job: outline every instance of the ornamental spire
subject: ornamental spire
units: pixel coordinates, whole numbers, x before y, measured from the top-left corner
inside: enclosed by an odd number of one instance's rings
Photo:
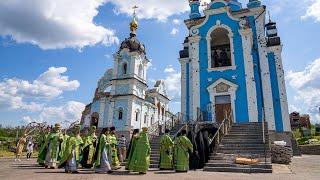
[[[132,7],[134,11],[133,13],[133,17],[131,22],[130,25],[130,30],[132,35],[136,35],[136,31],[138,28],[138,23],[136,19],[136,9],[139,7],[135,5],[136,6]]]

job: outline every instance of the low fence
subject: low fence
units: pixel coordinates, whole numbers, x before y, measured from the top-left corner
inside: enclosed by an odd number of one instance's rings
[[[315,155],[320,155],[320,144],[316,145],[299,145],[299,148],[302,154]]]

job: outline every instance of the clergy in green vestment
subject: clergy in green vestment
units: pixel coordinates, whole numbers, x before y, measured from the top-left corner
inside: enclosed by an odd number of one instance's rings
[[[169,134],[169,130],[166,129],[165,132],[165,134],[161,137],[160,142],[160,157],[159,168],[164,170],[168,170],[173,169],[173,154],[172,156],[173,146],[174,144]]]
[[[83,141],[80,135],[80,125],[76,125],[72,130],[73,131],[71,136],[67,139],[66,144],[65,151],[64,151],[59,164],[59,167],[65,167],[65,172],[68,173],[78,173],[78,171],[77,170],[80,159],[81,151],[81,147],[83,143]]]
[[[95,153],[96,159],[94,166],[96,174],[97,173],[112,173],[110,162],[112,155],[112,150],[110,140],[110,132],[109,128],[104,128],[101,133],[100,138],[99,136],[99,141],[97,146],[98,148]]]
[[[186,136],[186,130],[182,130],[181,132],[181,136],[177,137],[175,140],[174,148],[174,152],[175,170],[178,172],[187,172],[189,169],[189,151],[192,152],[193,152],[193,146],[191,142]]]
[[[126,163],[125,168],[127,170],[129,170],[129,166],[131,161],[134,150],[135,149],[137,140],[139,136],[139,129],[134,129],[132,135],[131,139],[127,153]]]
[[[141,174],[145,174],[147,171],[149,167],[150,163],[150,156],[151,150],[149,141],[147,133],[148,128],[143,128],[142,132],[140,134],[138,139],[137,140],[134,150],[129,166],[129,169],[135,172],[139,172]]]
[[[55,124],[55,126],[53,132],[51,132],[45,143],[45,144],[48,148],[45,159],[45,167],[48,168],[53,168],[53,169],[57,167],[58,160],[59,158],[60,144],[61,144],[63,140],[63,136],[60,131],[61,127],[60,124]]]
[[[64,156],[63,152],[64,154],[67,145],[67,141],[69,137],[68,133],[67,135],[67,130],[65,129],[63,134],[62,139],[63,140],[61,144],[61,146],[60,155],[59,153],[60,157],[63,157]]]
[[[112,168],[115,170],[122,168],[120,166],[120,162],[118,156],[118,150],[117,152],[118,147],[118,143],[117,138],[115,134],[115,127],[111,127],[110,130],[110,140],[112,151]]]
[[[47,142],[50,134],[50,127],[47,127],[40,135],[38,139],[38,143],[39,151],[37,161],[41,166],[45,166],[45,158],[48,150],[48,146],[46,142]]]
[[[83,168],[89,168],[93,167],[94,161],[94,155],[96,150],[97,142],[96,130],[96,126],[92,126],[89,133],[84,139],[84,143],[82,151],[83,153],[82,157],[81,164]]]

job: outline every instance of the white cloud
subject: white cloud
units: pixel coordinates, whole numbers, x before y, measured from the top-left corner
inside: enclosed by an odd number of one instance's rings
[[[33,111],[38,111],[43,108],[43,104],[39,104],[33,101],[44,99],[51,99],[59,96],[65,91],[72,91],[77,89],[81,84],[76,80],[69,80],[68,76],[61,75],[67,71],[67,67],[60,67],[56,68],[51,66],[47,71],[43,73],[35,80],[31,82],[25,80],[17,79],[6,79],[0,83],[0,109],[23,109]]]
[[[172,22],[174,25],[180,25],[181,23],[182,22],[178,19],[173,19]]]
[[[165,68],[164,72],[167,73],[171,73],[175,72],[174,68],[170,66],[166,68]]]
[[[34,122],[47,122],[47,124],[51,124],[60,123],[64,125],[64,126],[68,126],[71,123],[76,121],[80,121],[82,113],[86,105],[80,102],[72,101],[68,101],[67,103],[60,106],[48,106],[44,107],[40,113],[40,114],[30,117],[32,116],[24,116],[23,119],[25,123]]]
[[[180,102],[181,98],[181,73],[174,70],[173,71],[169,73],[167,77],[165,79],[165,83],[166,89],[168,94],[171,99],[172,102]]]
[[[300,106],[296,108],[300,110],[310,114],[313,122],[320,122],[319,114],[320,112],[319,112],[317,107],[320,106],[320,58],[318,59],[317,59],[307,66],[304,70],[295,72],[293,71],[289,71],[286,77],[287,81],[288,81],[290,86],[294,89],[296,94],[294,99],[297,101]]]
[[[133,12],[132,7],[136,5],[140,6],[137,10],[137,14],[138,18],[149,19],[156,19],[162,21],[166,21],[168,17],[169,17],[175,14],[180,14],[185,12],[190,9],[189,8],[188,1],[184,0],[173,0],[175,1],[169,0],[132,0],[128,1],[122,0],[107,0],[107,2],[111,2],[112,3],[116,6],[116,10],[113,11],[119,13],[117,14],[123,13],[131,16]]]
[[[180,31],[176,28],[173,28],[170,33],[170,34],[174,36],[175,35]]]
[[[303,18],[301,19],[305,19],[310,17],[315,19],[316,22],[320,22],[320,1],[318,0],[316,1],[314,1],[308,8],[305,15],[301,17]]]
[[[113,30],[98,25],[93,22],[94,17],[98,14],[98,8],[104,4],[106,0],[27,0],[2,0],[0,3],[0,36],[9,36],[17,42],[20,43],[30,43],[38,46],[43,49],[59,49],[68,47],[81,49],[86,46],[92,46],[98,43],[101,43],[107,46],[120,43]]]

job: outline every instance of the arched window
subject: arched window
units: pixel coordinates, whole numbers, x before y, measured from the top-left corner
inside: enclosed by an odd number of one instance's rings
[[[127,73],[127,63],[125,63],[127,62],[123,63],[122,67],[122,71],[125,76]]]
[[[147,121],[147,113],[145,113],[144,118],[144,122],[146,125]]]
[[[118,120],[122,120],[123,118],[123,108],[121,106],[119,109],[118,116]]]
[[[154,115],[152,115],[151,118],[151,125],[154,124]]]
[[[211,34],[211,43],[210,41],[211,47],[211,64],[208,66],[211,66],[211,68],[216,68],[223,67],[232,66],[231,55],[230,44],[229,31],[223,28],[216,28]]]
[[[136,115],[135,120],[138,121],[139,119],[139,110],[136,110]]]
[[[139,66],[138,72],[139,74],[138,73],[139,77],[143,78],[143,67],[141,63]]]

